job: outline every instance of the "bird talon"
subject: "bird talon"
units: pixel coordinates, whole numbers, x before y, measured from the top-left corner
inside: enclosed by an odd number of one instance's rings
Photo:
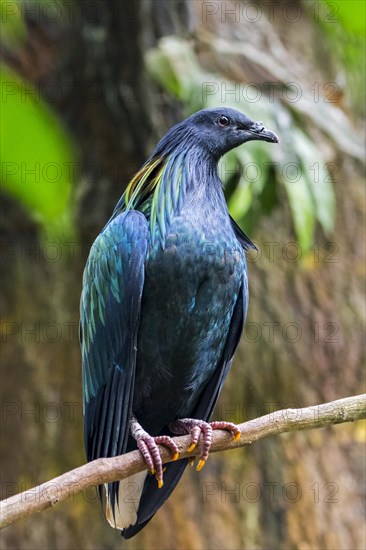
[[[198,464],[196,468],[196,472],[197,471],[203,470],[202,469],[205,465],[206,464],[206,460],[202,459],[200,459]]]
[[[213,421],[215,422],[211,422],[211,427],[215,430],[219,429],[220,430],[225,430],[230,432],[233,438],[233,442],[234,442],[238,441],[241,435],[239,428],[233,423],[224,421]]]
[[[192,452],[196,447],[200,438],[201,440],[202,450],[196,470],[199,471],[205,466],[209,453],[212,441],[213,430],[226,430],[231,433],[234,442],[238,441],[241,435],[240,431],[236,425],[230,422],[222,421],[216,421],[209,423],[199,419],[186,419],[181,419],[176,421],[169,426],[171,430],[179,435],[182,434],[187,433],[191,435],[191,442],[186,452]],[[192,467],[196,457],[192,457],[189,459],[189,463]]]
[[[171,451],[172,456],[172,460],[177,460],[179,457],[178,447],[170,437],[165,435],[152,437],[146,432],[143,429],[136,419],[132,417],[130,424],[131,433],[132,437],[136,440],[137,446],[147,466],[149,473],[155,477],[157,481],[159,489],[163,487],[163,475],[167,468],[163,468],[161,455],[159,450],[158,445],[162,445]]]

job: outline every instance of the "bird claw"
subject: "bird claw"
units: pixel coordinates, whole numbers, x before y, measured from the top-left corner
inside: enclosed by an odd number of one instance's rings
[[[189,433],[191,436],[191,442],[187,452],[192,452],[195,448],[201,435],[202,435],[202,450],[196,471],[200,471],[205,465],[208,458],[210,449],[212,442],[212,436],[213,430],[226,430],[231,432],[233,436],[233,441],[237,441],[240,437],[240,430],[234,423],[223,421],[215,421],[210,423],[197,419],[181,419],[176,421],[169,426],[172,432],[181,435]],[[193,466],[193,461],[189,463]]]
[[[232,433],[233,437],[233,442],[235,442],[239,440],[241,435],[240,428],[239,430],[238,426],[231,422],[221,421],[214,421],[210,423],[210,424],[213,430],[224,430],[229,431]]]
[[[156,477],[159,488],[163,487],[163,474],[164,470],[162,461],[158,446],[161,445],[169,449],[172,453],[173,460],[177,460],[179,456],[178,447],[170,437],[165,435],[152,437],[141,427],[134,418],[131,422],[131,433],[135,440],[138,448],[145,462],[150,473]]]
[[[199,462],[196,468],[196,471],[200,471],[205,465],[206,464],[206,460],[205,460],[201,458],[199,461]]]

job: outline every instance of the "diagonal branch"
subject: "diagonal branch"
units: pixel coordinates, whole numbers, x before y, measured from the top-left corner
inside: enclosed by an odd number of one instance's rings
[[[74,496],[89,487],[124,479],[147,468],[138,450],[127,454],[116,457],[98,459],[59,476],[41,485],[5,499],[1,503],[1,528],[8,526],[16,521],[36,513]],[[366,418],[366,394],[364,394],[305,408],[280,410],[239,425],[241,436],[238,442],[233,442],[231,436],[225,431],[214,431],[211,452],[223,451],[248,445],[262,438],[287,432],[318,428],[341,423],[354,421],[359,419]],[[199,455],[201,450],[199,445],[192,452],[188,454],[187,449],[190,443],[190,435],[174,438],[180,452],[180,459]],[[171,461],[171,455],[167,449],[160,447],[162,459],[166,463]]]

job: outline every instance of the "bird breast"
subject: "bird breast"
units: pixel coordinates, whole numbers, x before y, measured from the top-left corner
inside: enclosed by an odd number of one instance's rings
[[[232,230],[212,226],[211,230],[179,218],[171,227],[163,248],[157,245],[150,253],[147,262],[139,332],[136,371],[136,386],[138,390],[134,399],[134,410],[137,417],[152,433],[158,433],[162,426],[178,417],[188,416],[205,385],[217,366],[228,334],[233,310],[242,280],[245,263],[244,254]],[[148,411],[159,409],[159,415],[152,418]]]

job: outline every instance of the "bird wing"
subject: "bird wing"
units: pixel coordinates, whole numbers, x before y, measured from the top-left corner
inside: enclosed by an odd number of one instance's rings
[[[234,308],[226,343],[219,362],[217,368],[201,394],[198,405],[191,416],[208,421],[211,415],[223,385],[230,369],[234,353],[240,340],[246,316],[248,301],[248,288],[247,273],[245,268],[242,282]],[[151,475],[146,478],[139,504],[136,523],[123,531],[122,536],[126,539],[133,537],[148,523],[174,490],[180,479],[188,463],[188,458],[167,464],[164,474],[164,485],[158,491],[155,478]]]
[[[230,219],[232,227],[237,238],[245,252],[246,252],[250,249],[259,250],[256,246],[249,238],[244,232],[234,219],[230,216]]]
[[[128,437],[135,375],[136,345],[144,280],[148,235],[147,221],[141,213],[134,211],[120,213],[109,222],[93,244],[84,272],[80,311],[81,315],[80,332],[82,356],[85,446],[88,460],[122,454],[126,448]]]
[[[201,418],[208,421],[212,413],[218,398],[231,366],[235,351],[239,343],[245,322],[248,304],[248,285],[247,272],[245,268],[241,285],[235,305],[226,342],[220,361],[215,371],[204,390],[192,418]]]

